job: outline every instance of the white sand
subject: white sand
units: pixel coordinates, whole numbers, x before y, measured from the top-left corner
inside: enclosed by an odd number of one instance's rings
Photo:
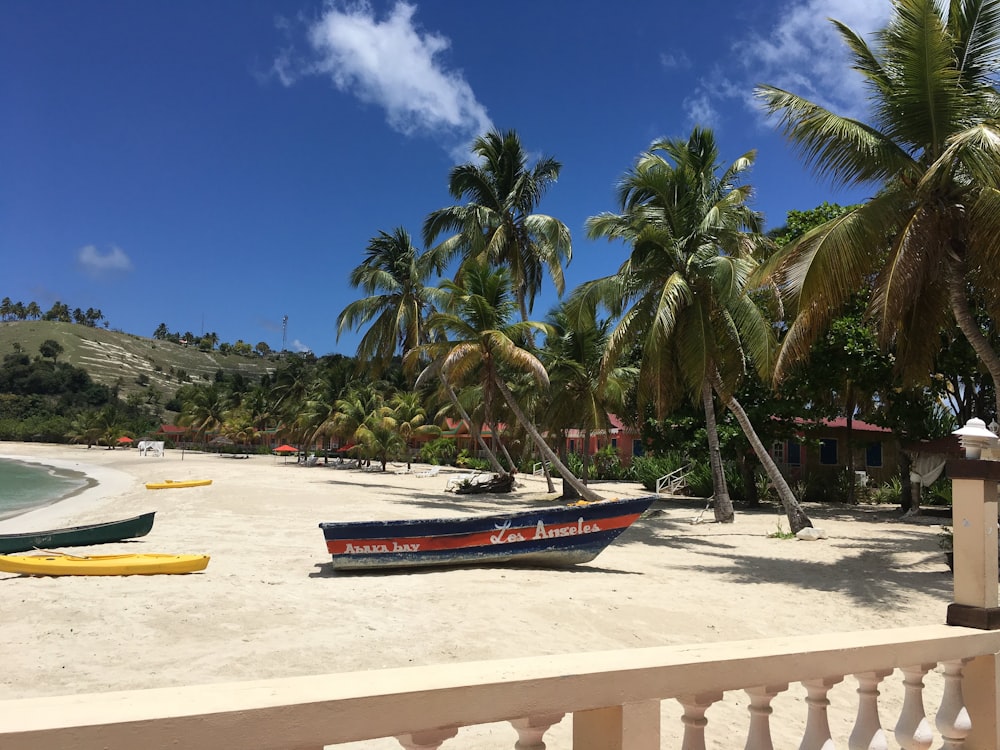
[[[133,450],[3,443],[0,454],[87,472],[101,484],[67,501],[0,523],[0,533],[121,518],[156,509],[153,532],[140,540],[100,547],[102,555],[120,552],[209,553],[213,559],[204,573],[185,576],[29,578],[0,573],[0,641],[3,645],[0,699],[340,672],[423,664],[942,623],[952,582],[936,542],[940,519],[899,520],[888,510],[807,507],[812,518],[830,537],[814,543],[766,537],[786,522],[775,510],[738,514],[735,525],[691,524],[704,507],[698,502],[661,502],[592,563],[565,570],[476,568],[354,575],[330,573],[319,521],[465,515],[548,497],[541,479],[523,478],[524,486],[508,496],[457,496],[444,492],[447,472],[431,478],[323,467],[305,468],[279,457],[230,458],[169,450],[164,458],[141,457]],[[775,743],[793,747],[804,723],[803,688],[794,686],[775,701]],[[741,736],[747,725],[745,695],[734,694],[708,712],[711,747],[733,746],[718,730],[721,724]],[[854,719],[856,682],[850,676],[832,692],[831,726],[839,745],[845,746]],[[506,724],[464,730],[443,748],[511,748],[516,737]],[[899,672],[883,684],[883,723],[892,729],[902,694]],[[144,482],[212,478],[212,486],[173,490],[146,491]],[[664,737],[679,736],[678,704],[664,702]],[[637,484],[600,485],[606,497],[645,494]],[[568,747],[568,719],[546,736],[549,748]],[[928,678],[927,708],[936,711],[941,679]],[[399,747],[394,741],[358,743],[358,747]]]

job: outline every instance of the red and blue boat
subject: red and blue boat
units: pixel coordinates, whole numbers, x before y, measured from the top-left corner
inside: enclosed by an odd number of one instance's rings
[[[334,570],[368,570],[409,567],[512,564],[546,567],[563,567],[591,561],[643,514],[657,498],[652,496],[555,506],[472,517],[354,522],[332,522],[320,523]]]

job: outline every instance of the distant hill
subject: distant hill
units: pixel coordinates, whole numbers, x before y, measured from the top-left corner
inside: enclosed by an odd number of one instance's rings
[[[262,374],[273,372],[277,366],[277,357],[242,356],[201,351],[196,347],[78,324],[38,320],[40,321],[0,321],[0,357],[14,353],[14,345],[19,344],[23,352],[33,357],[39,355],[39,348],[43,341],[51,339],[59,343],[64,351],[57,359],[86,370],[94,381],[113,387],[120,383],[119,396],[124,399],[129,393],[144,391],[153,386],[162,393],[165,399],[170,399],[179,387],[188,383],[211,382],[219,369],[227,373],[240,373],[252,382],[257,382]],[[139,383],[143,374],[148,380],[145,386]]]

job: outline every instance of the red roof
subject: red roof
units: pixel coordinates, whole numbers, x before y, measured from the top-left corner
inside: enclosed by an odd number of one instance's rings
[[[173,425],[162,425],[156,434],[173,435],[177,435],[186,434],[189,430],[186,428]]]
[[[832,419],[808,420],[796,418],[796,423],[806,427],[824,427],[834,429],[847,429],[847,418],[841,417]],[[863,432],[892,433],[891,429],[871,424],[858,419],[854,419],[851,426],[854,431]]]
[[[442,431],[443,436],[467,435],[471,432],[467,423],[463,420],[455,420],[451,418],[445,418],[446,427]],[[492,436],[491,428],[487,425],[483,425],[480,430],[480,435],[486,437]],[[506,428],[505,424],[499,422],[498,427],[499,434],[505,432]]]

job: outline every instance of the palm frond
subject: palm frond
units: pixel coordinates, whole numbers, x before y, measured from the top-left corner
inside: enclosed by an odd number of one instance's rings
[[[755,93],[763,102],[768,113],[779,115],[779,126],[806,162],[819,175],[846,186],[858,186],[884,180],[899,175],[919,176],[919,169],[912,158],[889,138],[864,123],[837,115],[803,98],[775,87],[759,85]]]

